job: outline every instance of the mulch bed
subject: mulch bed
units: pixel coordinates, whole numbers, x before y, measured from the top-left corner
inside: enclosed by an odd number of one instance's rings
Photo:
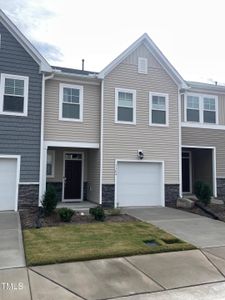
[[[94,220],[93,216],[89,215],[90,214],[81,215],[80,213],[76,212],[74,214],[70,223],[66,223],[61,221],[59,216],[58,216],[57,212],[52,212],[54,213],[50,216],[39,219],[38,218],[38,209],[34,208],[30,208],[28,209],[24,209],[20,211],[20,216],[22,228],[34,228],[38,226],[39,225],[42,227],[54,226],[58,226],[68,224],[81,224],[94,223],[98,222]],[[125,214],[121,214],[119,215],[107,215],[105,221],[106,222],[126,222],[137,221],[137,219],[129,215]]]

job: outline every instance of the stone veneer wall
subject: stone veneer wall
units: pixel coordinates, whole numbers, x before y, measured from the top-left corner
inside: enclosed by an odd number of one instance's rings
[[[18,209],[28,208],[31,207],[37,207],[39,204],[39,184],[19,184],[18,201]]]
[[[176,207],[176,203],[177,199],[179,196],[179,184],[165,184],[165,205],[168,206]],[[102,205],[105,207],[114,207],[115,186],[114,184],[113,184],[103,184],[102,187]]]
[[[178,198],[179,198],[179,184],[165,184],[165,206],[176,207],[176,203]]]
[[[217,178],[217,196],[218,198],[222,198],[225,199],[225,178]]]
[[[102,203],[103,207],[109,207],[107,208],[114,207],[114,201],[115,189],[115,185],[113,184],[102,184]]]

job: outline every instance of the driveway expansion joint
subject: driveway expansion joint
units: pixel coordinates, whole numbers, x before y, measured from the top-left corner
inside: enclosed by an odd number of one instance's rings
[[[159,286],[163,289],[161,290],[166,290],[166,288],[164,287],[158,282],[154,279],[149,276],[149,275],[139,268],[125,257],[123,257],[124,260],[130,264],[130,265],[143,274],[154,282]]]
[[[79,297],[84,300],[88,300],[88,299],[78,294],[66,287],[50,278],[42,274],[37,271],[32,269],[33,268],[28,268],[29,271],[30,269],[30,271],[35,273],[49,281],[57,285],[71,293],[76,296]]]

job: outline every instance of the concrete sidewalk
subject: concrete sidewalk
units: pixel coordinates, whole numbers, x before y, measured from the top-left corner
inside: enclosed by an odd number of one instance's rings
[[[19,213],[15,212],[0,212],[0,269],[19,267],[25,266],[25,262],[23,244],[21,228]]]
[[[141,220],[152,224],[176,236],[181,239],[190,243],[200,248],[211,247],[218,247],[225,246],[225,223],[220,221],[215,220],[195,214],[186,212],[176,209],[165,207],[150,207],[146,208],[129,208],[123,209],[124,212]]]
[[[225,259],[221,257],[224,249],[220,250],[216,249],[212,251],[207,249],[205,252],[198,250],[147,255],[109,259],[104,259],[91,261],[59,264],[33,267],[27,269],[23,268],[0,270],[0,300],[47,300],[51,299],[58,300],[78,300],[121,299],[139,300],[156,299],[191,299],[195,300],[210,299],[225,299]]]

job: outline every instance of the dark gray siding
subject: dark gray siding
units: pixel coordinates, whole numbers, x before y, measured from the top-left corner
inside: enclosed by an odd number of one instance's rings
[[[40,142],[41,110],[41,92],[42,76],[39,72],[39,66],[10,33],[0,21],[1,46],[0,53],[0,73],[15,74],[29,77],[28,117],[24,117],[8,116],[0,115],[0,154],[8,154],[21,155],[21,167],[20,182],[30,182],[39,181]]]

